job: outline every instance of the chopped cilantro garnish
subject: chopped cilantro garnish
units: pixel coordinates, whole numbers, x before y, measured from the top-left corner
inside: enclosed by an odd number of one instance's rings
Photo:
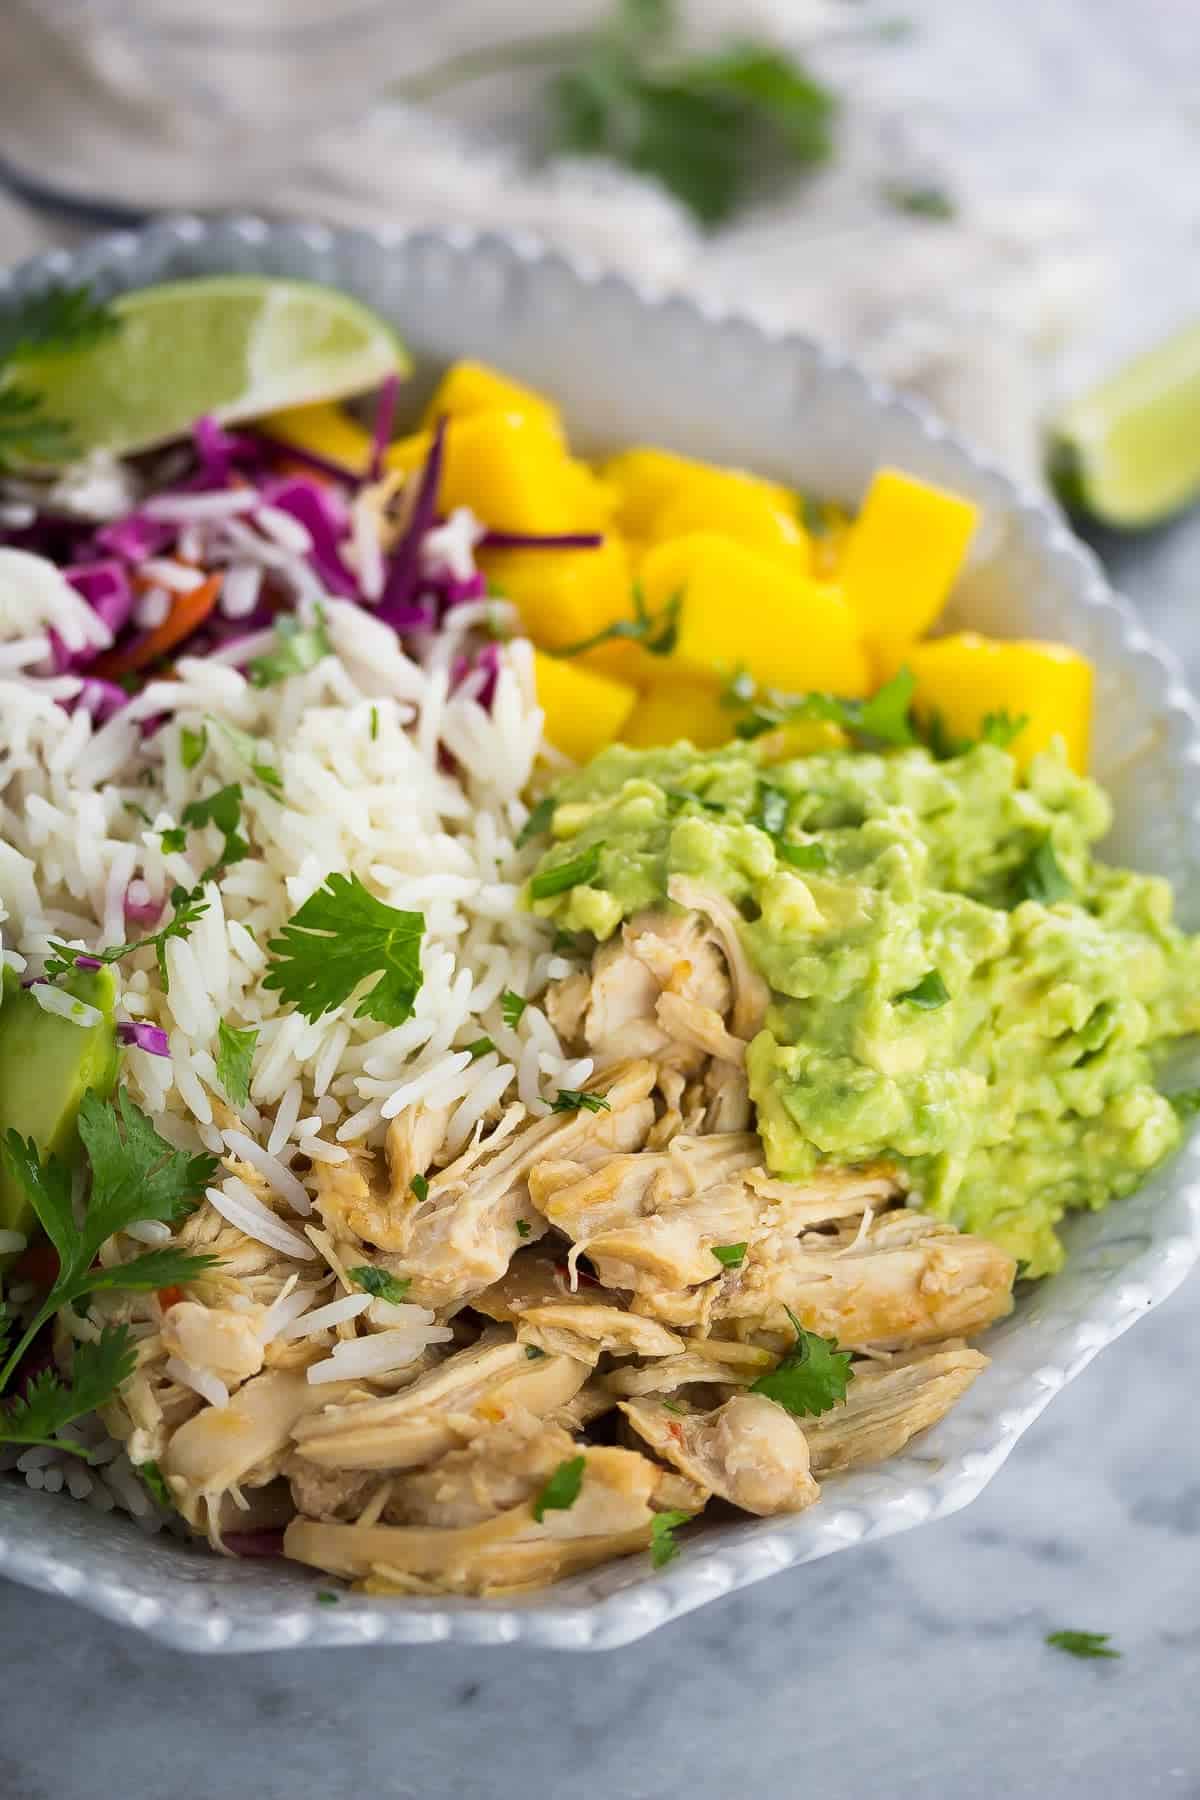
[[[915,986],[894,996],[894,1004],[906,1003],[922,1010],[937,1010],[948,1003],[950,994],[939,971],[934,969],[926,973]]]
[[[477,1060],[494,1051],[496,1047],[494,1042],[490,1036],[482,1036],[466,1047],[466,1051],[473,1060]]]
[[[247,1104],[254,1053],[259,1039],[259,1027],[235,1028],[222,1019],[218,1026],[218,1051],[215,1063],[217,1076],[227,1096],[234,1105],[240,1107]]]
[[[324,1606],[336,1605],[340,1603],[340,1596],[335,1592],[328,1590],[317,1590],[314,1597],[317,1604]]]
[[[880,192],[885,203],[895,211],[935,221],[946,221],[954,218],[957,210],[953,199],[943,188],[931,183],[911,184],[887,182]]]
[[[412,1192],[419,1202],[424,1202],[427,1198],[429,1190],[429,1182],[425,1175],[416,1172],[412,1177],[409,1185]]]
[[[187,834],[186,827],[172,827],[162,830],[159,835],[161,847],[164,854],[182,853],[186,850]]]
[[[853,1377],[850,1354],[838,1350],[836,1340],[824,1338],[805,1329],[788,1307],[788,1317],[796,1336],[794,1346],[784,1354],[776,1368],[755,1380],[750,1391],[771,1398],[796,1417],[820,1415],[844,1401],[848,1384]]]
[[[1047,835],[1040,842],[1017,875],[1018,897],[1036,901],[1048,906],[1071,898],[1073,894],[1072,884],[1060,866],[1051,838]]]
[[[656,1513],[652,1521],[650,1551],[652,1567],[657,1570],[667,1566],[680,1552],[674,1536],[676,1529],[691,1520],[694,1515],[682,1510],[670,1510]]]
[[[580,948],[575,934],[559,929],[555,929],[551,947],[555,954],[576,955],[580,953]]]
[[[726,1268],[736,1268],[743,1262],[748,1248],[747,1241],[735,1244],[716,1246],[711,1246],[712,1254],[721,1265]]]
[[[561,1088],[550,1105],[553,1113],[569,1113],[584,1110],[594,1114],[611,1110],[611,1105],[607,1098],[591,1092]]]
[[[546,1512],[552,1510],[569,1510],[575,1503],[581,1491],[586,1463],[584,1455],[578,1455],[559,1464],[546,1482],[533,1502],[533,1517],[539,1523],[543,1521]]]
[[[305,627],[294,615],[280,615],[275,621],[276,647],[271,651],[250,661],[246,667],[246,675],[253,686],[261,688],[272,685],[288,677],[308,672],[333,653],[333,647],[327,632],[324,608],[317,606],[312,626]]]
[[[372,896],[357,877],[333,872],[267,946],[273,960],[262,985],[279,993],[312,1021],[344,1004],[363,980],[378,974],[379,978],[355,1008],[355,1017],[368,1017],[394,1027],[410,1017],[423,979],[420,957],[425,915],[391,907]]]
[[[556,807],[556,802],[553,797],[546,795],[536,803],[518,834],[516,844],[518,848],[523,847],[536,837],[545,833],[550,827]]]
[[[575,886],[589,884],[599,871],[603,844],[596,843],[569,859],[541,871],[530,880],[530,896],[536,900],[553,897]]]
[[[180,757],[184,769],[190,770],[197,766],[204,754],[207,747],[207,730],[203,726],[198,732],[184,725],[180,730]]]
[[[1110,1646],[1111,1634],[1065,1629],[1047,1634],[1045,1641],[1048,1645],[1082,1659],[1119,1659],[1122,1653]]]
[[[531,1227],[527,1219],[522,1218],[518,1218],[515,1223],[516,1232],[520,1238],[525,1239],[530,1237]]]
[[[376,741],[379,734],[380,719],[378,706],[374,705],[370,708],[369,723],[369,736],[371,741]]]
[[[526,998],[510,989],[506,989],[501,997],[501,1013],[506,1025],[515,1029],[529,1004]]]
[[[540,1347],[532,1345],[527,1345],[525,1349],[525,1355],[528,1360],[538,1360],[544,1357],[545,1353]]]
[[[397,1278],[387,1271],[371,1265],[362,1265],[347,1270],[348,1278],[373,1297],[394,1305],[402,1304],[411,1285],[411,1278]]]

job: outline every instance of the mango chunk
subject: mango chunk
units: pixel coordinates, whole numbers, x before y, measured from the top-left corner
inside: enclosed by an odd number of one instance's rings
[[[671,660],[679,672],[702,677],[725,676],[743,667],[760,685],[795,693],[818,689],[854,698],[870,691],[869,667],[854,617],[838,589],[782,567],[778,562],[714,534],[698,533],[656,547],[646,555],[639,574],[649,611],[656,613],[677,596],[680,601],[677,639]]]
[[[479,561],[493,587],[517,607],[523,629],[541,646],[558,651],[587,640],[615,620],[631,617],[632,579],[628,553],[621,539],[609,536],[598,548],[571,550],[480,550]]]
[[[535,674],[538,702],[545,714],[544,733],[549,742],[577,763],[585,763],[601,749],[617,739],[638,698],[635,689],[578,666],[574,661],[556,658],[535,650]]]
[[[542,418],[498,411],[474,413],[448,421],[437,507],[444,514],[465,506],[492,529],[538,535],[604,529],[609,509],[606,492],[584,467],[569,457],[555,428]],[[430,449],[431,433],[424,431],[391,444],[384,460],[388,467],[410,473],[424,462]]]
[[[699,749],[716,748],[732,739],[737,713],[721,705],[720,690],[713,686],[694,683],[663,682],[641,697],[621,732],[621,742],[640,748],[669,746],[686,739]]]
[[[556,408],[542,395],[490,365],[471,360],[462,360],[451,365],[442,377],[424,413],[422,423],[428,430],[442,414],[457,419],[484,412],[506,412],[539,419],[562,437],[561,418]]]
[[[746,547],[780,559],[802,575],[810,572],[809,540],[798,519],[793,497],[769,483],[720,470],[703,470],[687,477],[682,487],[667,500],[652,517],[647,531],[651,544],[698,532],[714,532]]]
[[[261,422],[262,430],[275,441],[329,460],[355,474],[365,473],[371,456],[372,436],[337,403],[319,403],[286,409],[267,415]]]
[[[1095,676],[1090,662],[1068,646],[1036,640],[995,641],[973,634],[960,634],[913,646],[906,659],[917,681],[913,707],[924,719],[938,714],[950,738],[977,738],[986,715],[1004,712],[1014,719],[1026,714],[1028,723],[1011,744],[1010,749],[1022,769],[1057,736],[1063,739],[1071,768],[1082,774],[1087,772]]]
[[[939,616],[962,566],[978,517],[978,507],[965,499],[900,472],[884,468],[874,476],[860,512],[851,527],[840,565],[840,580],[848,603],[857,617],[880,680],[890,679],[904,662],[909,646],[924,635]]]

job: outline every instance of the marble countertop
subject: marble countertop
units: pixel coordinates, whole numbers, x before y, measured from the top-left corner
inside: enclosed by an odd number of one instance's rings
[[[654,1800],[725,1800],[733,1792],[889,1800],[1094,1800],[1124,1792],[1200,1800],[1200,1739],[1195,1696],[1200,1677],[1200,1453],[1194,1398],[1200,1386],[1196,1280],[1101,1356],[1035,1425],[980,1500],[954,1519],[787,1573],[707,1608],[627,1649],[590,1657],[434,1648],[190,1659],[137,1639],[56,1600],[0,1585],[0,1658],[6,1702],[0,1749],[2,1800],[206,1799],[216,1791],[271,1800],[343,1800],[369,1792],[393,1800],[545,1800],[562,1793]],[[1193,570],[1200,566],[1200,515],[1139,544],[1107,547],[1114,574],[1157,632],[1174,643],[1196,684],[1200,660]],[[1121,1661],[1081,1662],[1044,1646],[1045,1633],[1062,1626],[1110,1632]]]

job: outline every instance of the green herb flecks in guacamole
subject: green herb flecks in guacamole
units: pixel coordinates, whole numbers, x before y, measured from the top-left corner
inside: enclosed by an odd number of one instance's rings
[[[561,928],[606,938],[633,912],[664,903],[669,878],[679,872],[730,896],[743,909],[745,945],[774,992],[766,1024],[748,1048],[748,1074],[770,1168],[800,1178],[817,1165],[891,1157],[903,1164],[925,1208],[1000,1243],[1038,1276],[1059,1267],[1063,1251],[1055,1227],[1069,1208],[1097,1208],[1130,1191],[1179,1141],[1178,1114],[1154,1084],[1158,1056],[1171,1038],[1200,1028],[1200,945],[1171,924],[1171,893],[1163,880],[1098,864],[1090,851],[1110,823],[1107,797],[1051,754],[1037,758],[1024,782],[1006,752],[986,743],[941,763],[919,748],[883,755],[842,751],[769,764],[754,742],[715,751],[610,749],[561,783],[530,905]],[[587,883],[566,885],[571,865],[588,869]],[[912,1003],[936,991],[938,1005]]]

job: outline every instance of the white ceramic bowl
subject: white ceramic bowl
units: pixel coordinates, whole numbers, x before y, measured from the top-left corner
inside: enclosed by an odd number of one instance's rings
[[[645,440],[752,467],[818,493],[855,501],[878,463],[894,463],[972,495],[985,509],[985,558],[964,586],[957,613],[989,633],[1066,638],[1091,657],[1100,671],[1096,771],[1117,802],[1112,856],[1167,875],[1176,886],[1184,923],[1200,928],[1200,717],[1173,661],[1150,641],[1052,510],[1014,485],[931,417],[813,344],[643,292],[519,241],[461,232],[379,235],[242,219],[176,219],[41,257],[0,280],[0,302],[54,280],[94,282],[103,293],[193,274],[243,270],[307,277],[346,288],[393,319],[415,352],[424,384],[443,362],[465,353],[496,362],[561,400],[575,441],[592,448]],[[630,1641],[713,1598],[782,1569],[955,1512],[979,1493],[1041,1410],[1099,1351],[1175,1288],[1200,1254],[1200,1142],[1194,1142],[1132,1198],[1070,1224],[1067,1271],[1041,1285],[986,1342],[993,1364],[949,1417],[889,1464],[827,1482],[820,1505],[794,1518],[728,1523],[697,1534],[667,1571],[653,1574],[646,1556],[626,1560],[519,1601],[344,1598],[335,1608],[316,1603],[321,1577],[286,1565],[222,1560],[163,1539],[145,1540],[131,1523],[0,1480],[0,1571],[187,1649],[238,1651],[306,1645],[450,1642],[603,1649]]]

